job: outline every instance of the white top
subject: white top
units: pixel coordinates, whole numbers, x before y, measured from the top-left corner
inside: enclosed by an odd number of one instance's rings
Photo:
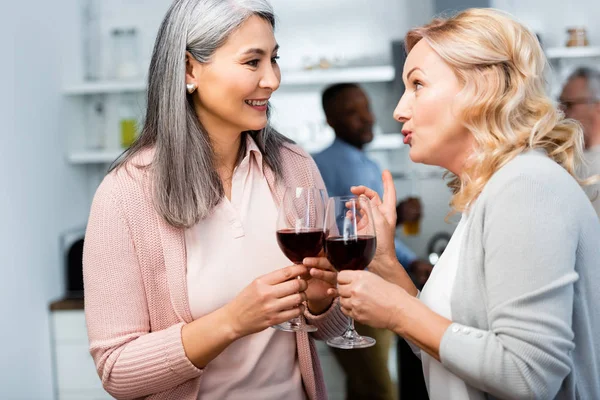
[[[276,236],[277,208],[262,169],[262,156],[253,141],[249,138],[247,155],[233,173],[231,201],[225,198],[213,211],[210,216],[185,232],[187,259],[187,283],[190,307],[193,318],[197,319],[229,303],[249,284],[258,277],[291,264],[278,247]],[[263,331],[243,338],[233,343],[207,366],[201,380],[198,399],[233,399],[267,399],[306,400],[297,355],[296,334],[268,328]]]
[[[451,296],[458,267],[460,250],[466,222],[468,217],[463,215],[445,250],[433,269],[431,274],[419,296],[420,300],[433,311],[452,321]],[[480,392],[469,389],[465,382],[450,372],[439,362],[421,350],[421,357],[425,381],[428,391],[430,400],[475,400],[484,399]]]

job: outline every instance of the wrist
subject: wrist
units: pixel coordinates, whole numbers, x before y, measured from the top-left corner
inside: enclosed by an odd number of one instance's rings
[[[394,332],[398,335],[404,337],[406,321],[406,315],[405,315],[407,307],[410,307],[410,303],[406,301],[410,302],[412,297],[405,290],[400,287],[398,287],[396,291],[396,296],[394,296],[394,307],[391,311],[390,325],[388,329]]]
[[[230,308],[229,304],[219,310],[220,314],[220,318],[223,322],[218,326],[221,326],[223,331],[222,333],[224,338],[225,338],[229,341],[233,342],[245,336],[242,328],[239,323],[238,319],[235,314]]]
[[[315,315],[319,315],[322,314],[328,310],[333,302],[333,298],[325,298],[327,299],[319,300],[308,300],[307,303],[308,310],[311,314]]]

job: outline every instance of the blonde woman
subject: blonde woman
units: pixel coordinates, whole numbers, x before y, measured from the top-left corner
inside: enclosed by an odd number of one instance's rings
[[[470,9],[448,19],[437,20],[407,33],[406,44],[409,53],[404,69],[406,90],[393,115],[402,123],[412,161],[444,167],[455,176],[449,186],[455,191],[450,205],[463,216],[447,248],[420,294],[394,258],[393,239],[395,193],[390,174],[384,173],[385,192],[383,202],[370,188],[352,188],[355,193],[366,193],[375,205],[379,245],[377,258],[366,272],[349,271],[338,274],[340,301],[345,313],[363,323],[393,330],[418,347],[431,400],[496,399],[600,399],[600,224],[574,173],[582,154],[582,129],[571,120],[565,120],[545,93],[543,72],[547,63],[536,37],[508,15],[494,10]]]

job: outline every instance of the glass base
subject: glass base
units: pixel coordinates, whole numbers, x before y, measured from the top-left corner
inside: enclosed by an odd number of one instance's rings
[[[366,348],[375,345],[376,340],[370,337],[365,336],[361,336],[354,330],[347,330],[342,336],[329,339],[326,343],[330,346],[335,348],[344,349],[353,349]]]
[[[272,326],[272,328],[283,331],[290,332],[299,332],[297,331],[306,332],[314,332],[318,330],[315,326],[300,322],[301,321],[290,320],[277,325]]]

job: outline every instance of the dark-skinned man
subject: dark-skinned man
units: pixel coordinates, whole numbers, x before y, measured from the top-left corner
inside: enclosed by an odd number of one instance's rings
[[[365,154],[364,147],[374,139],[373,128],[375,121],[367,95],[357,84],[345,83],[328,87],[323,93],[322,102],[327,121],[335,132],[336,137],[332,145],[314,157],[327,188],[329,196],[338,196],[351,195],[350,187],[364,184],[383,195],[382,172],[378,165]],[[355,322],[356,328],[359,334],[373,337],[378,342],[371,348],[347,350],[331,348],[346,375],[347,400],[363,399],[378,400],[394,400],[395,390],[387,368],[389,349],[394,337],[393,333],[386,330],[372,328]],[[431,271],[431,265],[418,259],[414,253],[400,241],[396,240],[396,252],[400,262],[412,276],[427,277]],[[420,218],[420,203],[407,200],[406,207],[400,205],[399,209],[407,212],[398,215],[399,220]]]

